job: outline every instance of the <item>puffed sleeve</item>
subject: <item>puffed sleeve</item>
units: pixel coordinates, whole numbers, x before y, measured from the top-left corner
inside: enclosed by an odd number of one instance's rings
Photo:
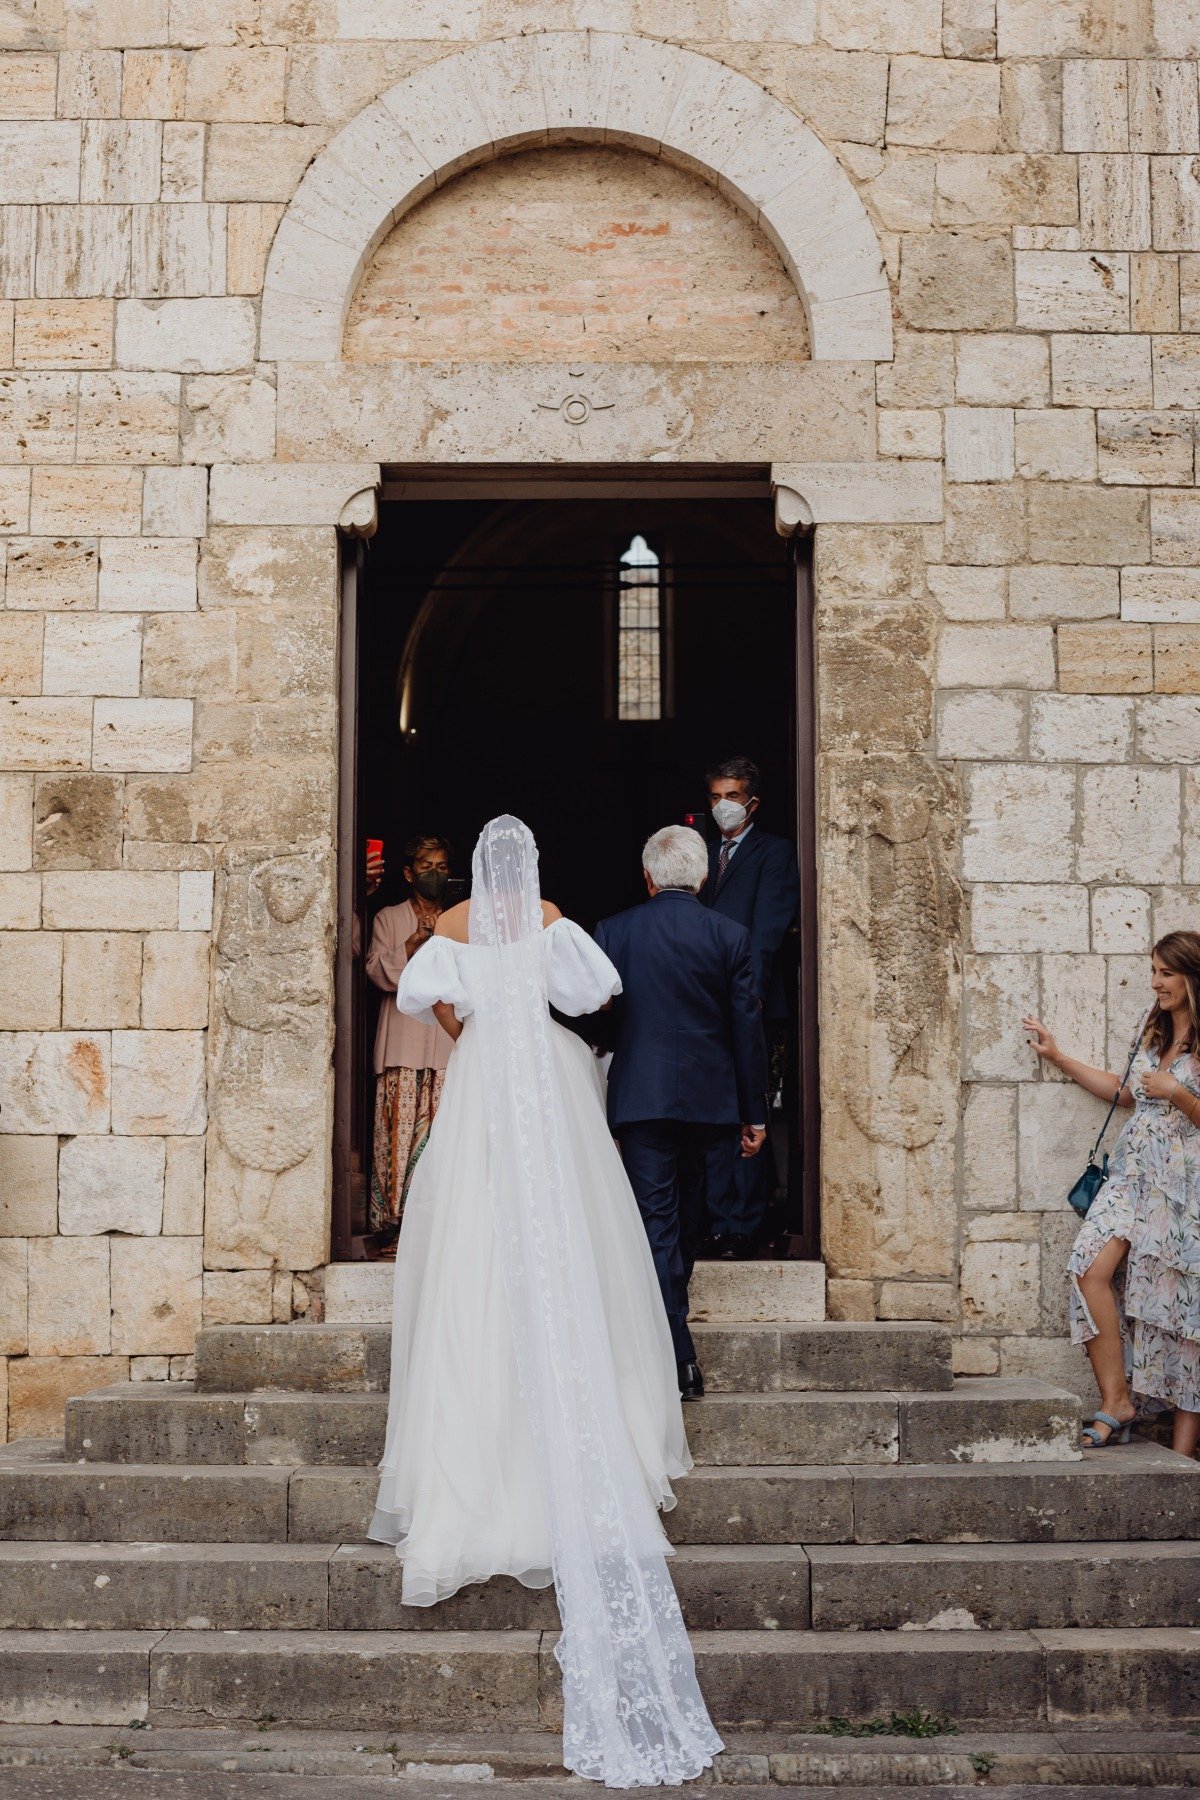
[[[458,1018],[463,1020],[474,1010],[463,982],[455,947],[449,939],[434,935],[407,963],[401,975],[396,995],[396,1004],[399,1010],[425,1024],[437,1023],[431,1007],[440,1001],[452,1005]]]
[[[621,992],[621,980],[612,962],[583,929],[568,919],[560,918],[543,932],[542,942],[546,970],[548,999],[557,1010],[568,1016],[581,1016],[598,1011],[606,1002]]]

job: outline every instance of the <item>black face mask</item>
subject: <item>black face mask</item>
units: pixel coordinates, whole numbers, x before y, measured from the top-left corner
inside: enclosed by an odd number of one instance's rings
[[[440,902],[444,896],[449,878],[447,870],[434,869],[413,875],[412,885],[418,895],[432,902]]]

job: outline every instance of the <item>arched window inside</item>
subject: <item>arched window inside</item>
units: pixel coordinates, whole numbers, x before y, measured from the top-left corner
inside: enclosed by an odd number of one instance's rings
[[[660,558],[642,535],[635,535],[619,559],[617,652],[617,716],[619,720],[660,720],[663,715],[663,585]]]

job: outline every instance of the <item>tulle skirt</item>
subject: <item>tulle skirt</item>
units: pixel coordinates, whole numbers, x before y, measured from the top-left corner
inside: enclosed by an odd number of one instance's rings
[[[403,1600],[410,1605],[432,1605],[467,1584],[505,1573],[532,1587],[552,1580],[550,1539],[524,1403],[520,1394],[501,1261],[488,1199],[486,1106],[472,1021],[468,1019],[450,1060],[437,1116],[407,1199],[395,1270],[391,1384],[386,1445],[371,1538],[395,1544],[403,1562]],[[690,1469],[670,1333],[643,1225],[604,1114],[602,1078],[589,1046],[553,1021],[549,1029],[563,1101],[568,1143],[576,1164],[625,1419],[650,1496],[662,1511],[675,1505],[671,1483]],[[663,1553],[664,1536],[655,1519],[656,1539],[646,1553]]]

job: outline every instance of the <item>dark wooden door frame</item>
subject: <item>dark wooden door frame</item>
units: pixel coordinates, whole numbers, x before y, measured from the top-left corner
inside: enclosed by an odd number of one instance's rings
[[[799,1087],[800,1091],[801,1211],[803,1257],[820,1261],[820,1203],[821,1181],[819,1033],[819,940],[817,842],[817,743],[816,628],[812,571],[811,538],[797,534],[790,540],[796,577],[796,837],[800,882],[800,898],[796,926],[798,934],[798,1017],[801,1060]]]
[[[365,874],[358,851],[359,729],[359,625],[367,547],[360,538],[341,538],[339,657],[339,743],[337,841],[337,942],[335,956],[334,1120],[331,1261],[350,1260],[354,1254],[352,1211],[355,1061],[366,1054],[361,1031],[360,969],[352,951],[356,919],[360,918]],[[799,1141],[801,1157],[801,1239],[804,1258],[820,1259],[820,1133],[815,630],[810,539],[797,535],[791,543],[796,579],[796,837],[801,886],[798,916],[797,996],[801,1055]],[[770,490],[766,478],[747,471],[660,472],[648,467],[632,471],[464,470],[457,476],[444,470],[408,471],[385,482],[382,498],[562,498],[641,495],[647,497],[765,497]]]
[[[357,806],[359,786],[358,701],[359,685],[359,614],[367,546],[361,538],[340,538],[339,701],[339,750],[337,830],[337,939],[335,952],[334,1108],[331,1261],[351,1260],[353,1233],[352,1208],[355,1078],[355,1066],[359,1036],[359,970],[353,950],[355,924],[360,910]]]

